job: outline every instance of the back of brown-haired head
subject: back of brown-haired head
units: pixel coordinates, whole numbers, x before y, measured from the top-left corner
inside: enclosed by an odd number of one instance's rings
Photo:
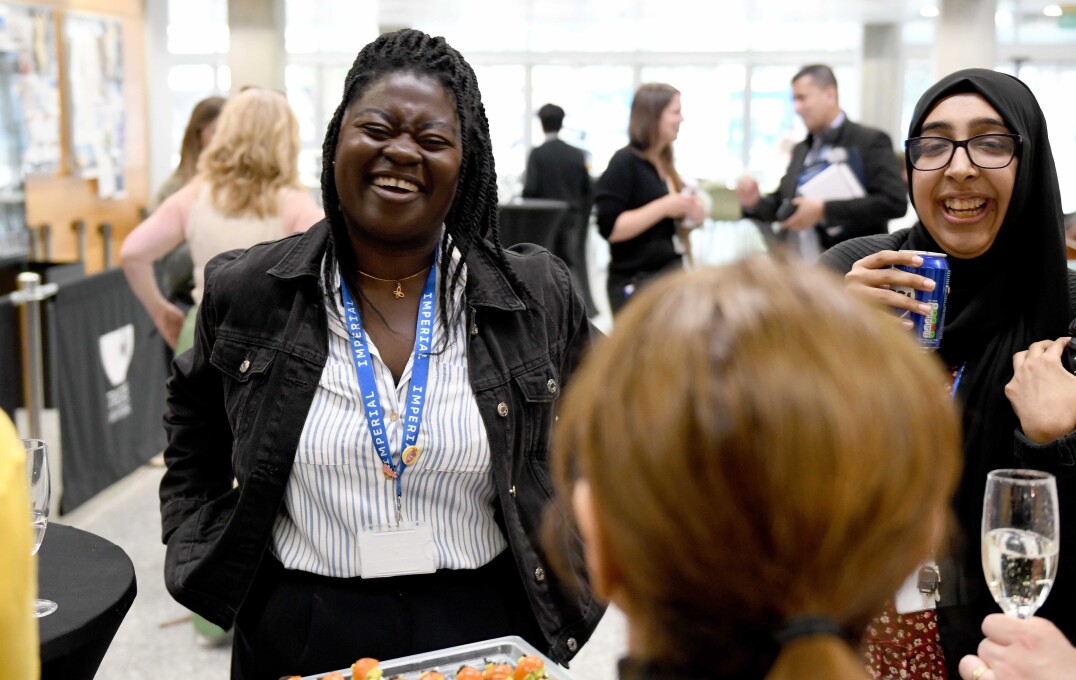
[[[556,433],[554,467],[562,498],[570,494],[574,479],[585,478],[626,612],[646,648],[632,653],[706,671],[716,677],[863,678],[863,665],[852,646],[837,636],[802,637],[781,647],[773,636],[789,618],[810,614],[831,617],[854,639],[932,546],[944,522],[959,463],[958,424],[945,390],[943,370],[893,319],[851,297],[831,274],[808,266],[758,259],[723,268],[674,273],[640,292],[618,316],[613,335],[593,349],[564,398]]]

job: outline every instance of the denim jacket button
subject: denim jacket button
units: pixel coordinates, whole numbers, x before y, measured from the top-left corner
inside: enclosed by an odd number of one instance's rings
[[[544,582],[545,578],[545,570],[541,567],[537,567],[534,571],[534,577],[536,581],[540,583]]]
[[[517,496],[516,486],[512,485],[509,490],[508,492],[510,496],[515,497]]]
[[[547,388],[550,393],[553,394],[557,392],[558,386],[556,380],[550,378],[547,382]]]
[[[567,649],[571,652],[576,652],[578,648],[577,640],[573,637],[569,637],[566,641],[566,645]]]
[[[497,406],[497,412],[499,416],[503,417],[507,417],[509,410],[508,405],[504,402],[500,402]]]
[[[249,370],[250,364],[250,360],[244,359],[239,367],[239,373],[245,373]]]

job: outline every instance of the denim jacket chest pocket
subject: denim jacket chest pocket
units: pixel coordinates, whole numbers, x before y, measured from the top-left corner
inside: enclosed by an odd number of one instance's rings
[[[521,450],[536,469],[536,474],[547,493],[552,493],[552,485],[548,475],[548,460],[552,429],[554,424],[556,403],[560,395],[560,374],[551,363],[545,363],[527,371],[513,376],[512,381],[522,399],[520,403],[523,408],[521,423]]]
[[[233,438],[237,442],[245,438],[246,430],[264,399],[264,390],[267,376],[276,356],[276,350],[230,338],[218,338],[210,354],[210,362],[222,375],[223,398]]]

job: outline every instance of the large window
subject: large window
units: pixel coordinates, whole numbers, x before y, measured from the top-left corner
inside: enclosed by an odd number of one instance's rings
[[[231,86],[230,70],[227,64],[229,37],[227,0],[168,0],[167,15],[167,86],[168,108],[170,115],[167,143],[168,155],[168,169],[163,172],[166,177],[178,164],[182,139],[192,111],[196,104],[204,98],[216,95],[227,96]],[[156,192],[156,187],[151,187],[151,198]]]
[[[560,138],[588,153],[591,174],[597,176],[603,172],[614,152],[628,143],[627,130],[632,90],[633,74],[631,66],[577,66],[539,65],[532,68],[531,84],[533,116],[541,106],[547,103],[554,103],[564,108],[566,115]],[[532,116],[531,146],[542,144],[543,136],[540,122]]]
[[[713,67],[644,67],[641,72],[643,82],[665,82],[680,90],[684,121],[674,147],[677,170],[687,179],[706,179],[728,183],[734,181],[743,171],[744,99],[745,67],[731,64]]]
[[[1072,92],[1076,91],[1076,63],[1066,64],[1036,63],[1022,66],[1019,71],[1019,77],[1029,86],[1039,103],[1046,118],[1048,133],[1056,165],[1061,192],[1063,210],[1067,213],[1076,212],[1076,152],[1076,119],[1072,112]]]

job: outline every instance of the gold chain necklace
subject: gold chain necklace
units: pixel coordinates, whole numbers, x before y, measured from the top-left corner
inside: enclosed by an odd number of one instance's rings
[[[395,289],[392,291],[395,298],[400,299],[406,297],[402,287],[402,282],[421,276],[433,265],[428,265],[415,274],[395,279],[385,279],[368,274],[360,270],[357,270],[359,274],[367,278],[377,281],[389,283],[395,283]]]

